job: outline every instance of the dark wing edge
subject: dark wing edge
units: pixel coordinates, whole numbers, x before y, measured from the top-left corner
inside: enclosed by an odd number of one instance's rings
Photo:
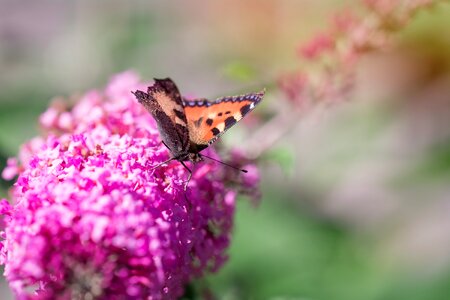
[[[252,100],[255,104],[255,105],[259,103],[265,95],[266,89],[261,90],[261,91],[253,93],[249,93],[240,95],[223,97],[218,98],[212,102],[213,104],[217,103],[226,102],[238,102]]]
[[[251,100],[247,96],[253,96],[255,101],[255,105],[259,103],[265,95],[266,89],[264,89],[260,91],[255,93],[251,93],[233,96],[220,97],[213,101],[211,101],[206,98],[200,98],[188,99],[183,97],[182,102],[183,102],[183,106],[193,107],[197,107],[202,106],[207,107],[223,102],[238,102]]]
[[[261,92],[240,95],[236,96],[226,97],[222,97],[215,100],[211,105],[218,104],[224,102],[236,102],[251,101],[251,104],[247,106],[246,110],[241,108],[241,118],[229,125],[227,123],[224,130],[219,133],[215,136],[208,142],[208,146],[212,144],[226,132],[230,128],[244,118],[244,116],[254,109],[259,102],[263,99],[264,95],[265,95],[266,89],[259,91]]]
[[[200,98],[188,99],[183,97],[182,101],[184,107],[202,107],[200,106],[208,107],[212,105],[214,103],[205,98]]]
[[[156,121],[159,129],[162,140],[169,146],[173,146],[169,148],[173,155],[187,150],[189,146],[189,134],[186,126],[187,122],[186,116],[184,112],[184,107],[181,96],[177,87],[173,81],[169,78],[161,79],[154,79],[155,83],[147,88],[147,93],[139,90],[132,92],[140,103],[147,109]],[[161,95],[175,102],[177,108],[172,110],[176,115],[175,119],[177,118],[182,121],[183,125],[178,124],[175,120],[169,118],[170,112],[164,107],[166,102],[160,100]],[[182,149],[178,149],[178,144]]]

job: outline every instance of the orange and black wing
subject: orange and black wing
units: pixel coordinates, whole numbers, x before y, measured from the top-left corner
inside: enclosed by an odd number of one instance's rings
[[[180,157],[187,153],[190,145],[189,138],[189,134],[183,101],[176,85],[169,77],[165,79],[155,79],[154,85],[148,87],[147,93],[141,91],[137,91],[133,93],[141,104],[149,111],[156,121],[162,139],[169,149],[175,158]]]
[[[184,109],[189,130],[189,136],[191,144],[191,150],[201,151],[202,150],[217,140],[222,134],[239,121],[257,105],[263,98],[265,91],[237,96],[220,98],[215,101],[210,102],[205,99],[189,100],[184,100]]]

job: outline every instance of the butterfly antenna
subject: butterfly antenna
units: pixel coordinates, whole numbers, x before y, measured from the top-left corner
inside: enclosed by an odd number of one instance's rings
[[[242,173],[247,173],[248,171],[244,169],[241,169],[229,164],[219,160],[213,158],[202,154],[202,155],[199,156],[204,157],[212,160],[227,166],[239,171],[244,172]]]

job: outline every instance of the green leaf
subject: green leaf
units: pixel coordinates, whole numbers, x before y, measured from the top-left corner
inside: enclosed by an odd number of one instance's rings
[[[295,154],[292,149],[284,147],[279,147],[272,150],[267,153],[265,158],[266,158],[278,164],[287,175],[291,175],[294,173],[295,161]]]
[[[256,76],[256,70],[251,66],[242,62],[234,61],[236,62],[232,62],[225,66],[223,70],[223,74],[229,78],[238,81],[249,81],[253,80]]]

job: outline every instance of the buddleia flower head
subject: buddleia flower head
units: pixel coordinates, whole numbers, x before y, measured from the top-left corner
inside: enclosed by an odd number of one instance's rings
[[[225,166],[212,162],[203,162],[197,165],[186,193],[183,188],[188,175],[183,166],[176,161],[156,169],[151,168],[168,158],[169,153],[161,143],[155,122],[129,91],[146,88],[132,72],[116,75],[104,90],[90,91],[77,100],[70,109],[60,102],[55,102],[39,119],[45,133],[23,144],[17,160],[11,159],[3,173],[6,178],[18,177],[11,191],[11,201],[0,200],[0,213],[3,218],[0,248],[0,263],[5,266],[5,276],[17,297],[22,299],[67,299],[81,297],[85,299],[173,299],[183,294],[184,287],[194,278],[218,270],[227,259],[226,250],[229,244],[237,191],[255,187],[256,171],[252,165],[252,178],[242,178],[230,188],[227,184],[229,173]],[[207,155],[218,157],[214,150],[206,149]]]

